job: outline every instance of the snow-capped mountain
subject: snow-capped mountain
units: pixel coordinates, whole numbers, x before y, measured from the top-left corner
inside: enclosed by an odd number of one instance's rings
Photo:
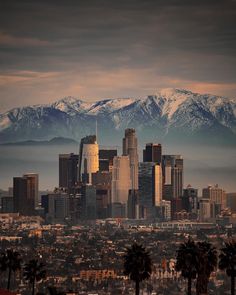
[[[67,97],[59,100],[54,103],[46,105],[38,105],[12,109],[7,112],[0,114],[0,142],[39,139],[49,139],[56,136],[70,137],[78,140],[83,136],[95,132],[95,122],[97,121],[100,140],[115,140],[115,136],[123,133],[124,129],[129,127],[136,128],[139,134],[144,140],[169,139],[182,139],[180,140],[204,139],[211,141],[212,137],[216,140],[236,143],[236,101],[228,98],[212,95],[204,95],[185,90],[173,89],[164,89],[154,95],[139,99],[131,98],[127,98],[107,99],[91,103],[72,97]]]

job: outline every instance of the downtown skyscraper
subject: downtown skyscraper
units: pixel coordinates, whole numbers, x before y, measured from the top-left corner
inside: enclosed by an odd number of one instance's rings
[[[35,208],[39,205],[37,204],[38,196],[38,174],[31,173],[27,174],[26,174],[21,177],[14,177],[13,180],[13,202],[14,212],[19,213],[22,215],[26,215],[30,216],[35,214]]]
[[[125,132],[125,136],[123,139],[123,156],[129,156],[130,162],[130,166],[131,184],[131,189],[134,190],[138,190],[138,145],[135,129],[126,129]]]
[[[161,144],[147,143],[145,149],[143,151],[143,162],[154,162],[159,164],[160,165],[162,161],[162,146]]]
[[[75,154],[71,153],[69,154],[60,154],[59,157],[59,187],[62,188],[67,188],[69,189],[73,187],[77,184],[78,178],[78,164],[79,156]]]
[[[163,198],[167,200],[177,199],[181,197],[183,192],[183,158],[179,155],[164,155],[163,154],[162,159],[163,191]]]
[[[92,173],[96,173],[99,169],[99,148],[96,139],[96,135],[90,135],[92,136],[88,136],[81,139],[79,157],[79,162],[78,173],[79,181],[90,184],[92,183]]]
[[[130,160],[128,156],[116,156],[113,161],[112,176],[112,217],[126,217],[127,213],[127,205],[129,193],[129,191],[131,188],[130,166]]]

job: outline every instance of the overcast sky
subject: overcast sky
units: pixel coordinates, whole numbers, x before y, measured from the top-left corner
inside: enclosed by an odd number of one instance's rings
[[[197,92],[218,94],[232,97],[236,97],[236,1],[230,0],[123,0],[37,0],[0,0],[0,112],[15,106],[52,102],[59,98],[70,95],[91,101],[111,97],[140,97],[155,93],[158,89],[167,87],[184,88]]]

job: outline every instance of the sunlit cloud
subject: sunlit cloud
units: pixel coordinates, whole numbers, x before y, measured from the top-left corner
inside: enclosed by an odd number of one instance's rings
[[[0,86],[4,86],[8,85],[11,86],[16,84],[14,83],[21,83],[21,86],[24,87],[24,84],[27,82],[34,84],[35,80],[42,79],[48,79],[52,77],[57,77],[59,73],[55,72],[42,72],[24,71],[16,71],[16,72],[9,74],[0,74]]]
[[[4,45],[11,46],[24,47],[28,46],[33,47],[40,46],[38,47],[45,46],[49,46],[51,43],[47,41],[34,38],[18,37],[7,34],[6,33],[0,32],[0,46]]]
[[[217,94],[231,97],[235,97],[236,71],[236,3],[232,1],[217,1],[207,0],[198,2],[189,0],[175,1],[152,0],[148,1],[138,0],[115,1],[103,0],[101,6],[96,0],[68,2],[61,0],[57,6],[52,0],[44,1],[22,1],[12,0],[5,3],[0,12],[0,110],[6,110],[14,106],[52,102],[58,98],[69,95],[79,97],[89,101],[110,97],[141,97],[154,93],[160,88],[172,87],[179,88],[186,88],[195,92]]]

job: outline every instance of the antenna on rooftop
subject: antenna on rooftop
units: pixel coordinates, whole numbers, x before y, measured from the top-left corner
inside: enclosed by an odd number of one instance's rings
[[[96,140],[98,143],[98,131],[97,122],[97,118],[96,120],[95,130],[96,134]]]

